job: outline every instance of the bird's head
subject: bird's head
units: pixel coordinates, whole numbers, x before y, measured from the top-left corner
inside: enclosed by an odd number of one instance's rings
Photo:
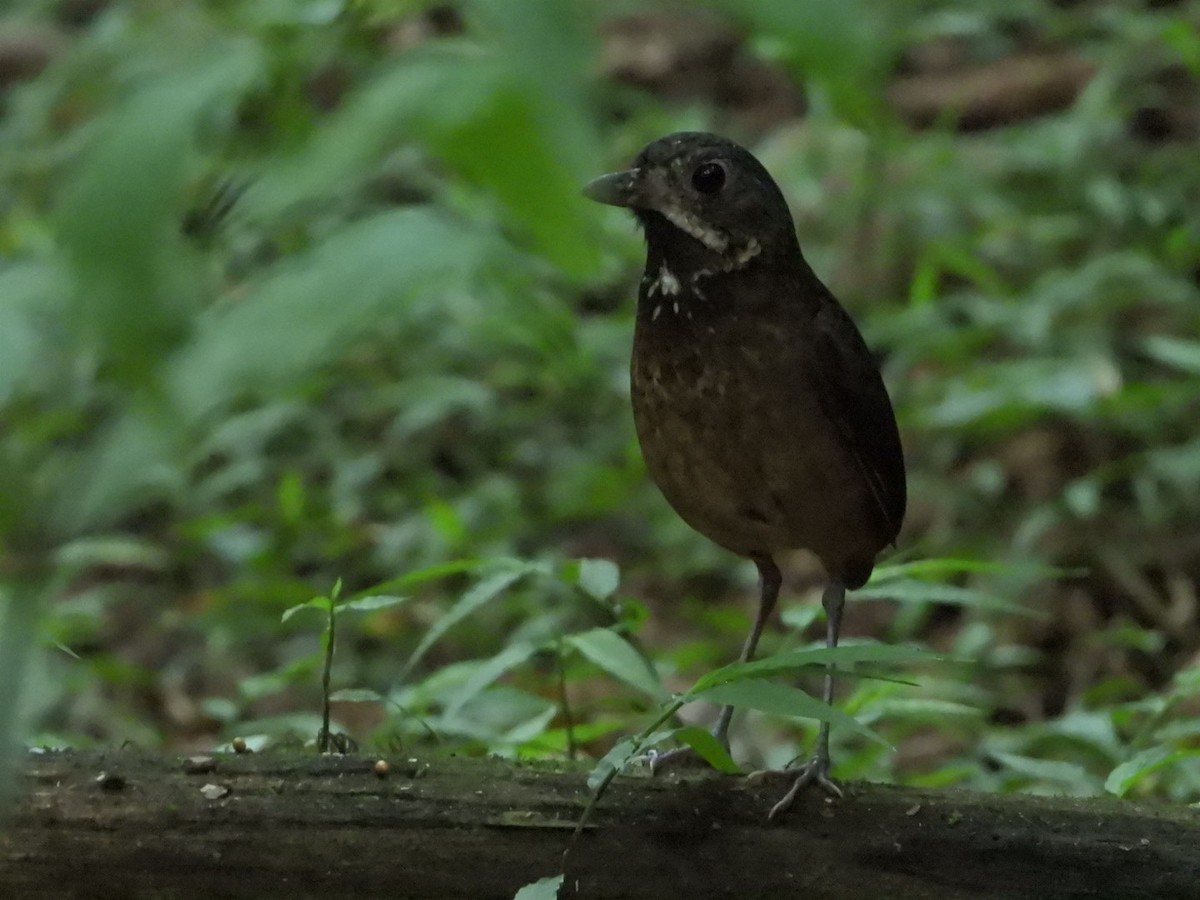
[[[760,162],[746,149],[727,139],[704,132],[679,132],[659,139],[645,146],[629,170],[600,176],[584,187],[584,195],[599,202],[631,209],[644,227],[650,251],[671,260],[685,260],[700,266],[735,271],[761,256],[796,252],[797,246],[793,222],[783,194]]]

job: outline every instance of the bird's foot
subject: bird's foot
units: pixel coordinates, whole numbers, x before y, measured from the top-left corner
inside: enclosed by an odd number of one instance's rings
[[[694,768],[708,767],[709,765],[694,749],[688,746],[676,748],[663,752],[653,749],[649,750],[635,759],[648,766],[651,775],[657,775],[662,769],[675,767]]]
[[[801,766],[788,768],[781,770],[767,770],[754,772],[747,776],[748,780],[759,780],[770,777],[772,778],[781,776],[792,779],[792,784],[786,793],[769,811],[768,818],[773,820],[791,807],[800,792],[811,785],[817,786],[831,796],[839,799],[844,796],[842,789],[830,776],[830,762],[828,757],[818,754]]]

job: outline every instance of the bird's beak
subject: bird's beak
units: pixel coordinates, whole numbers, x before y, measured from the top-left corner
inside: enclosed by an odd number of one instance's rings
[[[587,197],[598,202],[619,207],[634,207],[642,205],[644,201],[641,196],[640,183],[641,170],[636,168],[627,171],[612,173],[595,178],[584,186],[582,193]]]

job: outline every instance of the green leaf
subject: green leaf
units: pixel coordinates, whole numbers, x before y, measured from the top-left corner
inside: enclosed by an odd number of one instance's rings
[[[332,605],[332,601],[327,597],[315,597],[303,603],[291,607],[284,611],[281,618],[281,622],[286,622],[295,615],[304,610],[312,609],[321,611],[328,615]]]
[[[1117,796],[1124,796],[1137,784],[1158,770],[1185,759],[1200,756],[1200,748],[1178,750],[1161,746],[1145,750],[1137,754],[1132,758],[1114,768],[1105,781],[1105,790]]]
[[[367,612],[396,607],[409,601],[410,597],[387,594],[370,594],[340,603],[336,608],[336,613],[351,612]]]
[[[658,699],[664,698],[666,693],[653,669],[645,659],[630,643],[610,629],[598,628],[589,631],[568,636],[566,642],[577,649],[587,658],[608,673],[643,692]]]
[[[893,62],[900,28],[890,7],[869,4],[858,0],[717,0],[719,8],[741,19],[749,30],[770,43],[771,49],[808,82],[820,87],[822,97],[831,102],[840,116],[861,127],[866,127],[880,118],[880,99],[885,76]]]
[[[383,704],[388,702],[387,698],[378,692],[370,689],[341,689],[330,694],[329,700],[336,702],[371,703],[379,703]]]
[[[454,575],[474,572],[484,567],[501,564],[522,565],[524,561],[516,560],[498,560],[493,559],[464,559],[435,564],[415,570],[377,584],[366,590],[362,594],[389,594],[395,591]]]
[[[0,407],[4,406],[20,391],[45,380],[47,376],[57,371],[55,349],[60,350],[47,327],[49,313],[58,313],[63,305],[60,299],[69,290],[67,281],[59,269],[46,263],[6,261],[0,273],[0,356]]]
[[[580,588],[597,600],[604,600],[610,597],[618,588],[620,581],[620,572],[618,566],[610,560],[593,558],[579,559],[578,582]]]
[[[59,548],[55,555],[55,560],[58,564],[74,570],[98,566],[112,566],[136,568],[153,571],[162,571],[169,563],[169,558],[162,548],[146,540],[127,535],[112,534],[92,536],[75,540]]]
[[[312,250],[289,259],[239,297],[237,303],[213,305],[198,318],[195,337],[173,362],[170,377],[175,405],[189,417],[199,419],[244,394],[261,397],[292,389],[300,378],[336,358],[352,340],[379,328],[381,323],[426,315],[441,290],[453,285],[461,288],[479,274],[497,245],[494,237],[426,208],[414,207],[367,217],[345,227]]]
[[[425,634],[402,671],[401,678],[407,678],[432,645],[440,639],[452,628],[499,596],[512,585],[536,567],[529,565],[515,569],[496,572],[484,578],[467,591],[451,607]]]
[[[482,691],[511,669],[526,662],[538,649],[536,644],[520,642],[509,645],[489,659],[480,663],[460,689],[447,701],[444,716],[451,717],[457,715],[466,704]]]
[[[564,881],[565,876],[561,874],[557,876],[548,876],[522,887],[514,896],[514,900],[557,900],[558,892]]]
[[[306,501],[306,491],[302,475],[294,469],[286,472],[280,477],[276,490],[279,512],[284,523],[293,526],[299,525],[303,520]]]
[[[10,578],[0,586],[0,682],[4,687],[0,694],[0,809],[8,810],[18,784],[19,762],[25,736],[22,705],[30,668],[31,656],[38,644],[38,631],[41,620],[45,585],[29,580]]]
[[[495,742],[503,746],[518,746],[526,743],[544,732],[551,721],[555,718],[558,713],[557,707],[548,703],[541,711],[521,722],[517,723],[499,735]]]
[[[1098,780],[1082,766],[1076,763],[1058,760],[1039,759],[1023,755],[994,751],[988,754],[1008,770],[1031,779],[1045,783],[1067,786],[1077,795],[1089,796],[1098,793]]]
[[[715,685],[745,679],[796,671],[803,668],[833,663],[839,665],[864,662],[885,663],[943,661],[948,658],[922,648],[871,643],[843,645],[836,648],[817,647],[785,652],[760,660],[743,663],[734,663],[712,671],[698,679],[687,694],[694,695]]]
[[[117,108],[87,131],[92,139],[59,198],[57,222],[60,243],[78,281],[72,325],[87,342],[102,353],[112,374],[131,385],[143,385],[148,372],[187,334],[192,316],[204,301],[205,274],[185,247],[178,223],[183,210],[180,199],[196,160],[196,141],[208,116],[221,109],[232,111],[238,95],[258,74],[260,61],[256,44],[248,39],[207,45],[201,53],[207,59],[180,59],[177,71],[131,80]]]
[[[869,585],[854,592],[850,598],[855,601],[866,600],[887,600],[912,603],[937,603],[971,607],[1039,618],[1047,617],[1049,612],[1008,601],[982,590],[915,579],[897,577]]]
[[[1071,574],[1072,570],[1058,568],[1036,563],[1016,563],[964,558],[943,557],[915,560],[876,566],[868,584],[872,587],[880,586],[889,580],[904,577],[926,580],[944,578],[951,575],[964,574],[997,574],[1024,575],[1030,577],[1051,578]]]
[[[101,429],[78,456],[66,458],[69,467],[54,488],[53,507],[49,514],[55,530],[63,534],[72,535],[108,526],[138,502],[153,496],[170,495],[184,490],[185,478],[175,461],[178,456],[178,433],[172,433],[173,419],[136,407]]]
[[[1162,335],[1155,335],[1145,339],[1143,346],[1146,353],[1157,360],[1192,375],[1200,375],[1200,341],[1190,340]]]
[[[579,276],[593,272],[599,259],[594,207],[579,194],[579,183],[595,169],[597,143],[589,118],[578,113],[583,106],[556,104],[547,95],[529,92],[516,69],[534,67],[535,60],[516,60],[502,53],[486,53],[460,42],[434,42],[404,54],[401,60],[345,99],[310,144],[287,165],[279,166],[247,193],[245,203],[255,216],[273,218],[290,206],[315,195],[336,196],[374,170],[398,146],[418,146],[438,161],[439,168],[456,175],[456,189],[474,190],[475,200],[489,201],[510,228],[565,272]],[[536,62],[546,62],[548,53],[560,54],[561,34],[547,47],[542,47]],[[570,15],[569,4],[534,4],[540,10],[559,9]],[[513,21],[506,3],[502,15]],[[540,83],[546,84],[546,72],[540,72]]]
[[[781,716],[815,719],[855,731],[887,747],[892,746],[872,730],[844,712],[817,699],[798,689],[785,685],[753,679],[747,679],[714,685],[696,694],[689,693],[690,699],[707,701],[723,705],[732,705],[739,708],[750,708]]]
[[[953,701],[916,697],[894,697],[880,701],[877,707],[881,714],[892,720],[908,719],[920,722],[936,723],[943,729],[956,722],[971,724],[978,723],[984,720],[987,710],[979,707]]]
[[[625,737],[616,743],[596,764],[587,779],[587,786],[590,790],[595,791],[629,763],[632,758],[651,742],[641,741],[634,737]],[[664,739],[671,732],[663,732]]]
[[[300,683],[308,682],[316,672],[320,671],[324,662],[324,653],[319,650],[310,654],[291,660],[278,669],[260,672],[246,676],[239,681],[237,687],[239,696],[245,701],[253,702],[265,696],[285,691]]]
[[[718,771],[731,774],[738,774],[741,770],[731,757],[725,747],[716,739],[711,732],[698,726],[686,726],[675,730],[674,737],[678,740],[688,745],[703,759]]]
[[[608,716],[593,719],[584,723],[573,724],[572,728],[559,727],[546,730],[532,738],[517,749],[521,756],[545,757],[552,755],[566,755],[571,745],[578,746],[593,743],[611,734],[624,732],[628,725],[627,717]]]

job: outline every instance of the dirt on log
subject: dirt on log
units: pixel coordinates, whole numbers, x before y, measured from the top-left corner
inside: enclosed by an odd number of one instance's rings
[[[125,751],[30,754],[21,799],[0,830],[0,898],[280,897],[511,898],[522,885],[565,870],[564,897],[627,898],[739,898],[762,897],[1014,900],[1073,898],[1195,900],[1200,894],[1200,814],[1193,810],[1121,802],[916,790],[853,782],[841,801],[808,792],[781,821],[768,822],[766,812],[784,787],[781,782],[706,774],[616,779],[577,841],[571,836],[588,796],[583,770],[494,760],[389,758],[384,769],[374,758],[273,753],[177,758]]]

